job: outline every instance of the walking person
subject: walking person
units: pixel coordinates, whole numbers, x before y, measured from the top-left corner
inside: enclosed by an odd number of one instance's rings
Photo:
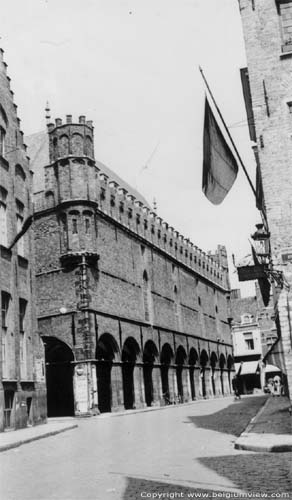
[[[235,375],[232,380],[232,388],[234,392],[234,397],[235,400],[239,400],[241,399],[240,390],[240,386],[239,379],[238,375]]]

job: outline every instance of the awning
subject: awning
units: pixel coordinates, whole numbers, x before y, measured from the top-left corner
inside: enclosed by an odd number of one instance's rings
[[[251,374],[255,374],[258,368],[259,361],[258,360],[254,361],[247,361],[242,363],[235,363],[235,370],[237,374],[241,365],[241,369],[240,376],[245,375]]]
[[[276,366],[271,364],[267,364],[265,368],[265,373],[280,372],[282,371]]]

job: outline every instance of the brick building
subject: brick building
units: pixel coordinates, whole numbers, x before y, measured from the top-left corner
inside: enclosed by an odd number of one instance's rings
[[[291,315],[292,299],[292,226],[291,222],[292,212],[292,184],[291,180],[292,156],[292,42],[291,38],[292,28],[292,2],[287,0],[239,0],[247,57],[248,68],[246,72],[244,89],[251,139],[255,142],[254,149],[263,186],[264,200],[270,234],[271,254],[274,271],[283,272],[287,286],[282,287],[276,302],[276,311],[279,339],[276,346],[280,355],[283,350],[283,370],[287,375],[291,398],[292,379],[291,333],[292,329]]]
[[[197,397],[211,397],[230,393],[230,378],[233,364],[228,305],[230,294],[226,250],[221,246],[212,257],[201,251],[155,214],[144,199],[105,166],[94,159],[92,123],[81,116],[76,124],[69,114],[63,124],[60,118],[49,124],[47,133],[36,134],[27,139],[35,181],[35,205],[34,224],[36,259],[37,307],[39,330],[45,345],[47,374],[48,415],[75,415],[163,404],[169,401],[188,401]]]
[[[42,342],[38,336],[34,294],[33,251],[33,240],[31,231],[27,232],[10,251],[9,247],[22,226],[23,222],[32,212],[32,176],[17,112],[17,107],[13,99],[13,93],[10,87],[10,80],[6,72],[7,65],[3,60],[3,51],[0,49],[0,290],[1,294],[0,390],[0,430],[22,427],[42,421],[46,418],[46,404],[44,352]]]

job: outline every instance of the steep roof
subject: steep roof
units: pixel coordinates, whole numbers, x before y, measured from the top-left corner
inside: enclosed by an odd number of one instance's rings
[[[30,167],[34,174],[34,193],[42,191],[45,189],[44,167],[50,164],[49,157],[49,139],[47,131],[43,131],[25,137],[25,142],[27,146],[27,151],[30,158]],[[113,171],[108,167],[99,161],[95,161],[96,165],[100,170],[100,171],[108,176],[110,181],[114,181],[122,188],[128,191],[128,193],[133,195],[137,200],[141,201],[144,205],[150,209],[152,208],[144,197],[135,189],[122,179]]]

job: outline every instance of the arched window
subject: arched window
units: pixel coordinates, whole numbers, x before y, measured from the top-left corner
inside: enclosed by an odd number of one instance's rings
[[[93,214],[91,211],[87,210],[85,210],[84,212],[83,210],[84,226],[84,231],[86,235],[88,235],[92,234],[92,220]]]
[[[68,156],[69,152],[69,140],[67,135],[65,134],[64,134],[60,136],[59,143],[59,156],[62,157]]]
[[[0,156],[4,156],[5,152],[5,137],[6,133],[4,129],[0,126]]]
[[[64,248],[64,250],[67,250],[68,242],[68,233],[67,218],[66,213],[61,213],[60,216],[59,221],[60,219],[61,238],[61,243],[63,244]]]
[[[80,215],[79,211],[75,210],[73,210],[69,212],[68,219],[68,228],[69,246],[70,250],[76,251],[79,250],[79,243],[80,223]]]
[[[6,189],[0,186],[0,244],[6,247],[7,247],[7,216],[7,197],[8,193]]]
[[[21,165],[17,164],[15,167],[15,175],[20,177],[24,182],[26,178],[26,175]]]
[[[74,133],[72,136],[72,154],[75,155],[79,156],[84,154],[83,149],[83,139],[82,135],[78,134],[79,133]]]
[[[54,207],[55,203],[54,194],[52,191],[47,191],[45,195],[46,202],[46,206],[47,208],[51,208]]]
[[[143,276],[143,296],[144,312],[144,316],[146,321],[150,321],[150,290],[148,276],[146,271],[144,271]]]
[[[92,139],[88,134],[85,139],[85,146],[86,156],[91,157],[93,157],[93,144]]]

